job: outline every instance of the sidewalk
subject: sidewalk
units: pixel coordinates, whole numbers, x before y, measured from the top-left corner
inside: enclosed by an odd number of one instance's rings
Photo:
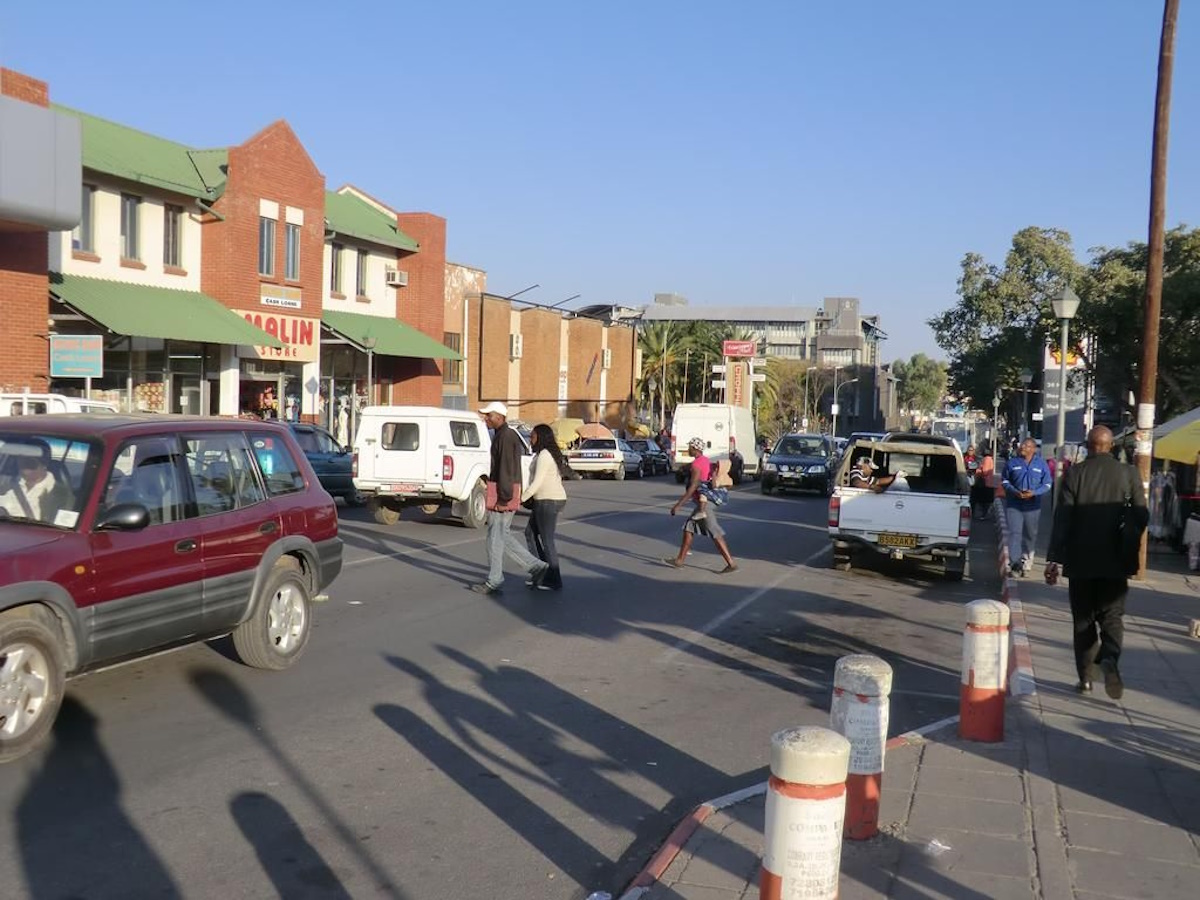
[[[840,892],[842,900],[865,898],[1044,898],[1048,900],[1142,897],[1169,900],[1200,896],[1200,641],[1189,636],[1190,619],[1200,619],[1200,577],[1187,573],[1181,556],[1152,553],[1147,582],[1131,582],[1122,670],[1127,688],[1122,702],[1109,701],[1099,681],[1092,696],[1077,695],[1065,583],[1051,588],[1035,577],[1007,582],[1015,639],[1026,629],[1034,678],[1013,679],[1021,694],[1008,697],[1004,743],[983,744],[958,741],[955,723],[889,742],[878,836],[868,841],[843,843]],[[621,900],[727,900],[757,897],[763,841],[765,784],[702,806],[684,821]],[[1044,543],[1050,528],[1045,521],[1040,533]]]

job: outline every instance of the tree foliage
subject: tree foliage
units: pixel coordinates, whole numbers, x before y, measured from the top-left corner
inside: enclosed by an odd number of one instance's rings
[[[921,353],[916,353],[908,361],[896,360],[892,367],[892,374],[898,380],[897,391],[900,406],[911,411],[929,413],[935,412],[945,397],[948,379],[946,364],[932,359]]]

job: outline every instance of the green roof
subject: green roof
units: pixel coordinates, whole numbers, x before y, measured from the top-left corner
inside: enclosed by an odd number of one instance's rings
[[[323,324],[342,337],[364,349],[373,341],[371,348],[375,354],[400,357],[459,360],[463,358],[460,354],[421,332],[395,319],[327,310],[322,313]]]
[[[341,235],[402,250],[415,251],[419,249],[419,243],[399,229],[394,216],[389,216],[374,206],[351,194],[345,193],[327,192],[325,214],[329,229]]]
[[[120,335],[233,345],[284,347],[280,341],[204,293],[143,285],[51,272],[50,277],[50,292],[73,309]]]
[[[197,150],[178,143],[66,107],[54,105],[55,110],[80,119],[82,135],[82,161],[84,167],[131,181],[186,195],[210,200],[218,196],[225,180],[223,168],[228,158],[225,150]]]

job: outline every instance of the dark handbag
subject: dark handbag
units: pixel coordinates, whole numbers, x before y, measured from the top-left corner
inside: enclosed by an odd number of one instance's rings
[[[1132,467],[1128,467],[1128,484],[1125,491],[1123,502],[1119,517],[1118,534],[1118,551],[1123,571],[1128,575],[1135,575],[1139,568],[1142,537],[1148,523],[1148,517],[1141,508],[1134,506],[1132,502],[1133,491],[1139,489],[1134,479],[1140,478],[1138,471]]]

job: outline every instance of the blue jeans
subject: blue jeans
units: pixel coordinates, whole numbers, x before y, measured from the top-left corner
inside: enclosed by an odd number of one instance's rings
[[[1023,510],[1010,505],[1005,509],[1009,534],[1009,555],[1010,565],[1016,566],[1024,558],[1033,558],[1036,545],[1041,509]]]
[[[526,571],[532,573],[544,567],[544,563],[530,553],[521,541],[511,531],[511,525],[516,512],[505,512],[487,511],[487,551],[489,564],[488,585],[497,589],[503,585],[503,561],[506,553],[510,556]]]

